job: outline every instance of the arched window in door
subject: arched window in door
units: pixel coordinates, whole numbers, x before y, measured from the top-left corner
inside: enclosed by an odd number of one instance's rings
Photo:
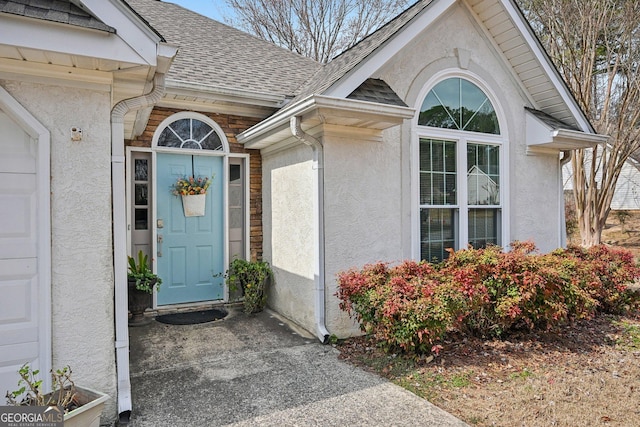
[[[198,150],[207,150],[225,152],[229,151],[227,141],[223,131],[214,121],[203,115],[195,113],[186,112],[176,114],[163,121],[159,127],[160,132],[158,133],[155,146],[170,148]]]

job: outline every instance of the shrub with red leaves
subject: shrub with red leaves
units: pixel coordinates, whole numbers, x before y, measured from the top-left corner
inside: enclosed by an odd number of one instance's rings
[[[447,260],[439,264],[406,261],[397,266],[381,263],[367,265],[360,269],[352,269],[338,275],[340,307],[356,317],[365,333],[372,334],[384,348],[418,352],[432,351],[447,333],[453,331],[482,336],[504,336],[520,329],[549,329],[571,320],[592,317],[597,311],[619,313],[627,307],[631,296],[625,284],[640,277],[640,271],[635,264],[632,255],[624,250],[600,246],[588,249],[574,248],[560,249],[548,254],[538,254],[532,242],[514,242],[509,253],[496,246],[451,252]]]

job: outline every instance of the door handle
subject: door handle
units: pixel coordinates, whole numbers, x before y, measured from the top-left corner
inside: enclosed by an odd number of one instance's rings
[[[162,251],[163,235],[159,234],[158,233],[157,240],[157,244],[158,242],[157,249],[157,255],[158,257],[162,257]]]

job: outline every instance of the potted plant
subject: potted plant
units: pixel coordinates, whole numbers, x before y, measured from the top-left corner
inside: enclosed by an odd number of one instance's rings
[[[213,177],[198,177],[190,176],[188,177],[179,177],[172,187],[172,193],[177,196],[181,196],[183,207],[185,217],[200,216],[205,216],[206,198],[206,193],[212,182]]]
[[[128,269],[128,308],[132,315],[129,324],[134,325],[144,323],[144,313],[147,308],[151,307],[152,303],[151,297],[153,293],[154,287],[158,292],[162,281],[160,277],[154,274],[148,262],[148,257],[140,250],[137,255],[137,259],[132,257],[128,257],[129,268]]]
[[[226,275],[226,280],[231,290],[236,290],[240,287],[241,293],[244,297],[244,310],[247,314],[251,314],[259,312],[263,310],[266,303],[267,296],[265,291],[269,280],[273,277],[273,273],[268,262],[264,261],[251,261],[235,258],[230,264],[229,268]]]
[[[37,379],[40,370],[32,370],[29,365],[25,364],[18,371],[20,378],[18,382],[19,389],[12,392],[7,392],[6,396],[8,405],[17,406],[39,406],[52,408],[50,416],[53,423],[63,422],[65,427],[98,427],[100,423],[100,417],[106,401],[110,396],[87,388],[76,386],[71,377],[72,371],[68,366],[62,369],[51,370],[52,382],[52,391],[44,395],[42,389],[42,380]],[[43,410],[44,415],[48,410]]]

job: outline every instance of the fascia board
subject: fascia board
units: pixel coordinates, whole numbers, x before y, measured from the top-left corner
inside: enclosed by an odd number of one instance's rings
[[[397,117],[403,119],[413,118],[415,114],[415,109],[408,107],[376,103],[358,100],[338,98],[322,95],[314,95],[317,107],[340,111],[347,112],[354,112],[365,113],[373,115],[381,115],[393,117]]]
[[[256,125],[237,135],[236,138],[239,143],[244,144],[246,148],[258,148],[259,138],[269,135],[289,127],[289,118],[305,114],[314,109],[314,94],[303,99],[292,106],[280,111]]]
[[[308,116],[317,109],[321,115],[325,121],[331,114],[337,117],[347,117],[352,113],[360,118],[369,115],[373,120],[384,117],[399,124],[402,120],[413,118],[416,112],[413,108],[379,104],[356,100],[335,98],[321,95],[311,95],[292,106],[280,111],[269,118],[236,136],[239,143],[244,143],[246,148],[265,148],[260,138],[280,132],[288,128],[290,118],[297,116]]]
[[[554,86],[560,94],[563,100],[575,118],[581,130],[587,133],[596,133],[591,125],[561,76],[559,74],[555,66],[542,46],[539,40],[532,31],[531,27],[523,18],[518,7],[514,4],[514,0],[501,0],[500,2],[504,7],[511,19],[517,29],[526,41],[529,47],[535,55],[540,65]]]
[[[84,7],[92,13],[106,24],[116,29],[117,35],[151,66],[156,66],[157,44],[162,41],[161,37],[156,33],[120,0],[83,0]]]
[[[0,14],[0,28],[2,28],[2,44],[23,48],[96,58],[139,65],[151,65],[148,61],[137,52],[120,37],[116,35],[96,30],[38,20],[30,18],[16,17],[5,14]],[[154,55],[153,64],[155,66],[156,60]],[[153,49],[155,53],[156,48],[154,43]]]
[[[526,123],[526,141],[528,153],[557,153],[560,151],[590,148],[598,144],[604,144],[608,140],[608,136],[565,129],[553,129],[531,114],[527,114]]]
[[[608,140],[610,136],[569,130],[560,129],[553,132],[552,135],[554,141],[559,143],[563,142],[570,143],[570,142],[583,145],[587,145],[591,147],[597,144],[605,144]]]
[[[273,108],[280,108],[286,97],[279,95],[274,95],[257,92],[224,88],[172,79],[166,79],[166,86],[167,93],[179,95],[210,99],[211,101],[236,102],[241,102]]]
[[[323,95],[339,98],[345,98],[410,42],[454,5],[459,2],[456,0],[435,0],[421,11],[418,14],[413,20],[389,39],[381,46],[347,73],[324,92]]]
[[[174,59],[178,52],[179,48],[178,46],[170,43],[160,42],[157,47],[157,70],[159,73],[166,74],[169,70]]]

